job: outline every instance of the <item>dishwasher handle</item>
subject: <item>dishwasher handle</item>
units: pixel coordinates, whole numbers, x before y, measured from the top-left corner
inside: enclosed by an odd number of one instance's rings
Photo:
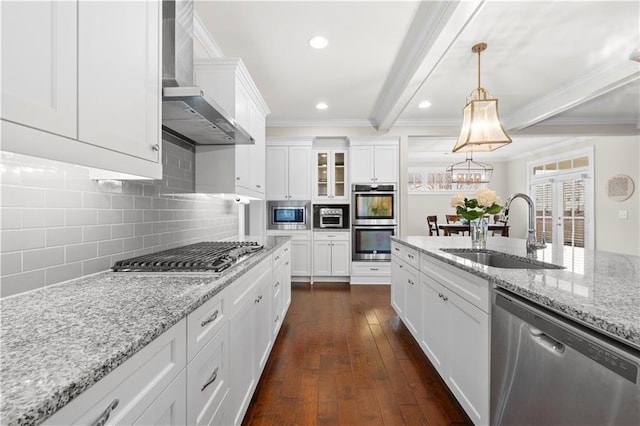
[[[507,292],[496,288],[493,308],[499,307],[514,315],[522,320],[536,331],[531,332],[541,345],[557,353],[566,350],[565,346],[573,349],[634,384],[640,384],[640,378],[638,372],[640,368],[640,358],[629,353],[631,349],[624,348],[622,344],[587,328],[546,310]],[[537,338],[533,333],[538,333]]]
[[[546,349],[553,353],[560,355],[564,354],[565,350],[565,345],[559,341],[553,338],[541,330],[529,325],[529,332],[533,337],[535,342],[542,346]]]

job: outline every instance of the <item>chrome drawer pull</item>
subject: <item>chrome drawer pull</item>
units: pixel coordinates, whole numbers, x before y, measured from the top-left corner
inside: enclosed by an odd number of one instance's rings
[[[203,327],[212,322],[216,320],[218,316],[219,312],[219,310],[216,310],[210,317],[205,320],[201,322],[201,326]]]
[[[119,403],[119,399],[114,399],[111,404],[110,404],[96,421],[91,424],[91,426],[103,426],[108,420],[113,410],[117,407]]]
[[[378,271],[379,269],[380,268],[375,268],[371,267],[370,270],[373,271]]]
[[[255,302],[256,304],[260,302],[261,301],[263,296],[261,295],[259,295],[255,300]]]
[[[216,367],[207,382],[202,386],[201,391],[203,391],[212,383],[217,379],[218,367]]]
[[[285,264],[285,265],[289,265],[290,262],[288,260]]]
[[[279,315],[276,315],[275,321],[273,321],[277,323],[280,318]]]
[[[275,285],[276,289],[280,284],[279,281],[277,281]]]

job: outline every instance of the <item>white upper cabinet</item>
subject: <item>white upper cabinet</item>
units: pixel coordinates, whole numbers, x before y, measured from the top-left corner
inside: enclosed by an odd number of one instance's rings
[[[78,11],[79,33],[78,60],[79,139],[88,143],[104,146],[148,160],[157,161],[159,150],[153,148],[160,140],[160,128],[158,118],[161,114],[160,91],[160,57],[159,53],[160,13],[157,2],[94,2],[80,1]]]
[[[39,2],[22,2],[12,1],[1,3],[2,19],[2,118],[21,124],[71,138],[77,137],[77,7],[74,2],[45,1]]]
[[[240,58],[216,58],[197,61],[194,66],[194,76],[195,84],[200,87],[205,94],[214,100],[243,128],[251,135],[256,143],[251,145],[235,145],[201,146],[197,147],[198,153],[205,151],[216,152],[207,161],[207,171],[198,171],[197,165],[196,190],[200,192],[215,192],[234,193],[263,199],[265,192],[265,161],[266,117],[269,111],[263,99]]]
[[[350,175],[352,183],[397,183],[399,174],[399,164],[398,141],[394,139],[378,140],[350,139]]]
[[[111,178],[162,178],[161,149],[160,59],[161,13],[159,2],[106,2],[40,1],[36,2],[2,2],[2,118],[3,150],[57,160],[100,169],[96,177]]]
[[[347,153],[347,149],[339,149],[335,150],[314,150],[315,167],[314,180],[314,201],[322,202],[335,201],[348,202],[348,194]]]
[[[266,192],[268,200],[311,200],[311,141],[285,141],[284,143],[296,144],[292,146],[281,145],[282,141],[269,141],[266,151],[267,183],[267,190]]]

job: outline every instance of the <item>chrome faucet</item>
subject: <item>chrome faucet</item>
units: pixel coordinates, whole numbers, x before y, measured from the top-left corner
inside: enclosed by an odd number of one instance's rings
[[[512,201],[517,198],[523,198],[527,203],[529,208],[528,217],[528,235],[526,245],[527,253],[531,254],[540,249],[546,248],[546,243],[544,234],[543,233],[541,242],[536,241],[535,216],[535,210],[533,201],[529,196],[523,193],[515,193],[508,198],[505,205],[502,217],[505,222],[508,220],[509,210]]]

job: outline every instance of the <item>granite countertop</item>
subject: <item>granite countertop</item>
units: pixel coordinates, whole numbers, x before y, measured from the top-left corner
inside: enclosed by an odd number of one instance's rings
[[[440,250],[444,248],[471,248],[470,237],[434,237],[410,236],[405,238],[391,237],[395,241],[414,247],[421,252],[486,279],[492,284],[510,291],[538,304],[548,308],[618,340],[636,349],[640,349],[640,257],[564,246],[556,247],[549,245],[546,249],[537,251],[533,259],[562,266],[565,269],[505,269],[485,266]],[[526,257],[525,239],[490,237],[486,249]]]
[[[1,380],[0,425],[38,425],[149,343],[189,314],[287,242],[290,237],[272,237],[246,239],[263,243],[265,248],[248,259],[217,277],[204,273],[191,274],[179,273],[120,273],[106,272],[0,300],[0,372]]]

